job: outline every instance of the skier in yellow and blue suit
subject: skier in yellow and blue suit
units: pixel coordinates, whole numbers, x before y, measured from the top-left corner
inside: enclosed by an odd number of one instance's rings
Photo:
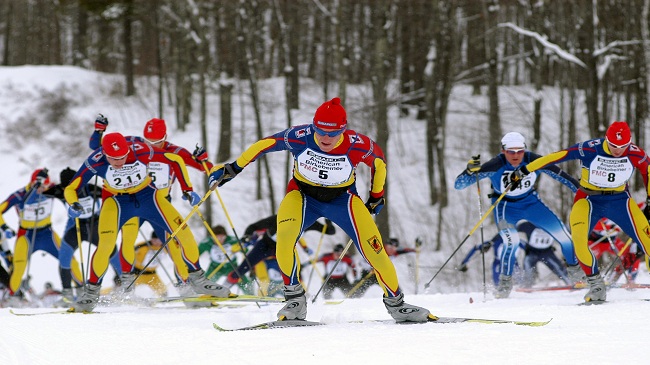
[[[19,217],[19,228],[15,244],[13,258],[13,270],[10,278],[9,293],[13,297],[20,288],[25,271],[31,255],[35,252],[41,250],[46,252],[58,259],[61,240],[57,233],[52,229],[51,218],[55,199],[41,194],[52,185],[46,169],[37,169],[32,174],[29,184],[11,194],[5,201],[0,204],[0,226],[6,238],[12,238],[15,233],[5,222],[2,215],[14,206]],[[71,264],[72,272],[72,278],[81,285],[82,277],[77,261],[73,259]]]
[[[118,232],[123,224],[135,216],[150,223],[154,228],[161,227],[170,234],[178,228],[184,219],[167,199],[165,191],[156,189],[148,172],[148,163],[153,162],[166,163],[174,170],[186,199],[193,205],[199,204],[201,197],[193,191],[185,165],[179,156],[151,146],[147,143],[132,141],[128,142],[121,133],[109,133],[103,137],[100,149],[95,150],[83,163],[65,190],[65,198],[69,205],[68,214],[75,219],[83,213],[83,208],[78,201],[78,192],[95,175],[104,179],[104,187],[113,195],[104,199],[99,216],[99,243],[91,262],[90,274],[83,295],[71,308],[76,311],[92,311],[98,302],[102,279],[108,267],[108,258],[115,245]],[[226,297],[231,294],[228,289],[213,283],[206,279],[199,263],[198,247],[190,228],[186,225],[176,233],[182,246],[182,255],[189,271],[189,281],[193,289],[200,294],[206,294],[218,297]]]
[[[198,146],[194,153],[190,152],[184,148],[167,141],[167,131],[165,119],[153,118],[145,123],[142,136],[125,136],[127,141],[145,142],[155,147],[177,155],[182,159],[186,166],[192,167],[203,172],[209,171],[213,165],[208,161],[207,154],[204,148]],[[139,221],[138,217],[134,217],[122,226],[121,264],[123,269],[121,280],[125,289],[134,280],[136,275],[133,271],[134,255],[134,248],[140,227],[143,222]],[[177,178],[175,172],[165,163],[153,161],[148,164],[148,171],[156,188],[165,191],[166,198],[171,201],[171,189],[174,182]],[[176,239],[166,246],[174,263],[176,276],[178,281],[178,288],[182,289],[188,277],[188,271],[181,255],[180,245]],[[109,124],[108,118],[100,114],[95,121],[95,130],[91,136],[89,143],[89,147],[94,150],[100,147],[102,137]],[[165,237],[163,227],[153,227],[158,237]],[[205,163],[205,170],[202,164]]]
[[[586,274],[590,289],[584,297],[586,303],[600,303],[606,301],[606,290],[604,281],[599,271],[597,259],[589,247],[588,242],[589,234],[600,219],[606,217],[615,223],[636,242],[640,242],[646,254],[650,248],[650,227],[648,221],[650,217],[650,207],[646,204],[646,208],[642,211],[632,197],[629,191],[628,182],[636,168],[640,173],[645,187],[646,203],[650,202],[650,189],[648,182],[650,163],[649,158],[645,151],[631,142],[631,131],[626,121],[615,121],[608,127],[605,138],[599,138],[580,142],[566,149],[555,152],[538,159],[510,173],[507,179],[517,187],[530,174],[554,164],[572,160],[579,160],[581,164],[581,176],[579,190],[576,194],[570,217],[571,231],[577,257],[583,270]]]
[[[209,178],[209,186],[222,185],[233,178],[250,163],[269,152],[290,151],[294,160],[293,175],[277,213],[277,241],[276,256],[284,279],[284,292],[287,303],[278,313],[279,320],[306,319],[307,309],[305,292],[299,281],[300,263],[295,246],[304,230],[322,216],[334,222],[352,238],[359,253],[374,267],[378,281],[384,290],[384,302],[388,311],[395,320],[421,322],[438,319],[427,310],[405,303],[404,295],[400,289],[395,269],[384,249],[380,234],[371,214],[378,214],[384,204],[384,186],[386,178],[386,164],[382,149],[370,138],[347,128],[346,112],[338,97],[324,103],[317,109],[312,124],[295,126],[260,140],[252,145],[234,162],[214,167]],[[371,168],[371,187],[368,200],[365,204],[357,194],[355,172],[357,166],[362,163]]]

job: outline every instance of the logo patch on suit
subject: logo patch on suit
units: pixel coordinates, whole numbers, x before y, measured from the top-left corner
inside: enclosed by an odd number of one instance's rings
[[[368,243],[376,253],[380,253],[382,251],[383,247],[383,246],[380,239],[377,238],[377,236],[373,236],[367,241]]]

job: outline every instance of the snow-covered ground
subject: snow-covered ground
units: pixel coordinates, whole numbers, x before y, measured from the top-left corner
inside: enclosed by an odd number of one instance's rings
[[[308,319],[332,324],[324,327],[221,333],[211,328],[214,321],[225,327],[238,327],[274,319],[280,304],[234,306],[191,310],[172,304],[163,308],[97,307],[98,314],[48,315],[21,317],[10,314],[8,308],[0,308],[0,364],[138,363],[167,364],[192,363],[283,364],[367,363],[380,364],[454,364],[645,363],[643,330],[650,321],[647,302],[639,299],[650,298],[649,289],[612,289],[609,294],[610,303],[600,306],[578,306],[585,290],[529,293],[514,292],[509,299],[495,300],[490,293],[483,295],[480,259],[474,258],[466,274],[453,270],[465,254],[481,238],[478,230],[425,291],[425,284],[478,221],[476,188],[450,192],[450,206],[444,211],[441,251],[434,251],[438,207],[429,206],[425,164],[423,122],[410,118],[396,119],[396,111],[391,108],[388,174],[392,234],[409,248],[419,236],[425,243],[419,256],[408,254],[394,259],[400,280],[409,302],[429,308],[435,315],[537,321],[553,319],[547,326],[535,328],[505,324],[489,325],[475,323],[398,326],[385,324],[347,324],[348,320],[389,318],[380,299],[381,291],[375,286],[362,299],[349,299],[338,305],[326,305],[319,299],[309,309]],[[139,80],[140,98],[118,98],[122,78],[69,67],[0,67],[0,163],[4,172],[0,184],[0,200],[27,183],[32,170],[46,166],[57,182],[59,170],[69,166],[76,169],[88,154],[87,142],[96,113],[102,113],[110,119],[109,131],[140,135],[145,122],[158,114],[151,82]],[[446,157],[449,187],[470,156],[480,153],[487,160],[488,144],[499,142],[486,140],[485,98],[472,96],[469,88],[457,87],[452,95]],[[255,167],[250,168],[219,190],[237,231],[241,233],[248,224],[274,213],[266,201],[255,201]],[[506,90],[500,106],[505,127],[532,136],[529,115],[533,94],[529,88],[519,87]],[[269,102],[281,95],[282,79],[268,81],[262,86],[263,134],[270,134],[286,127],[282,102]],[[560,144],[558,93],[545,89],[543,133],[538,153],[545,154],[566,146]],[[255,139],[253,116],[245,96],[236,95],[233,158]],[[33,288],[39,293],[47,281],[60,288],[55,259],[37,252],[29,265]],[[351,87],[346,107],[351,128],[372,135],[371,116],[363,114],[364,90]],[[200,139],[196,121],[183,131],[176,129],[173,110],[165,108],[171,141],[191,149]],[[294,124],[309,123],[316,107],[323,101],[316,85],[304,84],[315,92],[304,92],[300,110],[294,112]],[[277,202],[284,192],[285,157],[282,153],[269,155]],[[209,97],[209,150],[213,156],[218,138],[218,103],[215,97]],[[555,181],[543,180],[539,190],[553,209],[561,210]],[[56,204],[52,222],[60,234],[68,217],[62,204]],[[322,252],[348,239],[339,234],[324,238]],[[226,216],[217,199],[210,199],[217,221],[227,226]],[[189,222],[198,240],[207,236],[199,218]],[[559,282],[542,269],[539,285],[555,285]],[[320,236],[311,231],[304,236],[311,248],[316,249]],[[198,193],[205,192],[199,172],[190,171]],[[13,210],[3,214],[8,224],[17,229],[17,217]],[[185,215],[191,209],[176,193],[177,208]],[[359,176],[360,194],[365,195],[367,178],[362,170]],[[490,219],[485,221],[485,239],[496,232]],[[650,282],[647,270],[642,268],[637,281]],[[111,287],[113,273],[109,270],[103,286]],[[23,308],[16,311],[42,312],[49,308]],[[321,283],[314,281],[308,291],[313,295]],[[163,259],[162,265],[171,272],[171,261]],[[483,197],[483,211],[487,208],[487,198]],[[140,296],[151,295],[139,289]],[[206,256],[200,260],[207,268]],[[170,281],[161,271],[164,282]],[[486,257],[490,267],[491,254]]]

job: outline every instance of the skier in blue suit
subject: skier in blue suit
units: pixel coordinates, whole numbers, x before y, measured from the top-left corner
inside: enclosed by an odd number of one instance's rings
[[[564,224],[551,209],[543,203],[535,188],[535,184],[540,173],[543,172],[570,188],[573,193],[577,191],[579,184],[577,180],[559,168],[552,168],[556,165],[550,165],[526,176],[518,187],[508,190],[503,198],[494,209],[494,219],[504,244],[501,254],[501,267],[499,281],[495,294],[495,298],[507,298],[512,290],[512,276],[516,259],[516,254],[520,241],[515,225],[520,220],[526,220],[545,231],[560,243],[563,255],[568,265],[567,269],[570,278],[575,282],[584,280],[584,274],[579,266],[568,230]],[[517,132],[509,132],[501,139],[501,153],[482,165],[478,159],[471,158],[466,169],[456,178],[455,188],[459,190],[466,188],[480,180],[486,178],[490,179],[493,191],[490,195],[493,203],[509,187],[509,173],[541,157],[540,155],[527,151],[524,136]]]

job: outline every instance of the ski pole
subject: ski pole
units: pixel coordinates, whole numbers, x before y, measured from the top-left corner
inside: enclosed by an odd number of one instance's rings
[[[623,248],[619,251],[618,252],[614,260],[609,266],[605,272],[603,276],[606,277],[619,261],[622,263],[621,259],[620,259],[623,253],[627,250],[629,246],[632,242],[632,238],[630,237],[626,242],[626,243]],[[625,271],[625,267],[622,265],[623,274],[624,274],[628,282],[629,282],[629,280],[627,276],[624,271]]]
[[[215,193],[219,201],[223,211],[226,217],[240,248],[241,251],[244,255],[244,259],[252,271],[254,266],[253,266],[249,260],[247,256],[247,250],[242,243],[237,233],[233,223],[223,200],[217,188],[218,184],[214,184],[214,188],[211,188]],[[209,170],[205,161],[202,161],[202,165],[207,176],[209,176]],[[265,295],[259,282],[255,277],[255,281],[259,288],[262,295]]]
[[[323,283],[317,292],[312,300],[313,304],[316,300],[319,294],[327,283],[333,274],[334,271],[340,262],[345,256],[347,252],[351,246],[354,240],[350,239],[346,245],[344,249],[337,260],[325,279]]]
[[[144,271],[156,258],[160,253],[176,236],[187,224],[190,218],[198,211],[200,207],[214,190],[209,189],[208,190],[198,203],[197,203],[183,220],[173,232],[169,236],[158,251],[156,251],[149,261],[145,264],[141,270],[127,287],[124,291],[128,291],[134,284]]]
[[[144,240],[145,243],[149,249],[149,250],[153,250],[153,248],[149,241],[144,234],[141,229],[138,229],[138,231],[141,236]],[[165,274],[168,279],[169,279],[171,283],[174,283],[174,280],[169,273],[162,263],[159,264],[161,265],[159,265]]]
[[[509,184],[501,195],[497,199],[489,208],[481,218],[477,224],[473,227],[467,235],[449,257],[438,270],[433,276],[425,285],[425,290],[429,287],[431,282],[433,281],[446,265],[456,253],[475,231],[478,229],[481,224],[489,215],[496,206],[510,190],[513,184]]]
[[[487,293],[486,276],[485,253],[483,249],[481,249],[482,268],[483,284],[483,295],[484,293],[483,301],[486,302]],[[475,174],[477,186],[478,200],[479,217],[483,217],[482,208],[482,202],[481,195],[480,180],[477,171]],[[481,238],[481,246],[485,242],[484,237],[483,221],[481,220],[480,228]],[[480,154],[476,156],[472,156],[472,160],[480,160]]]
[[[374,275],[374,270],[372,270],[367,274],[352,288],[350,290],[346,295],[346,298],[350,298],[355,292],[359,290],[366,281],[373,275]]]

